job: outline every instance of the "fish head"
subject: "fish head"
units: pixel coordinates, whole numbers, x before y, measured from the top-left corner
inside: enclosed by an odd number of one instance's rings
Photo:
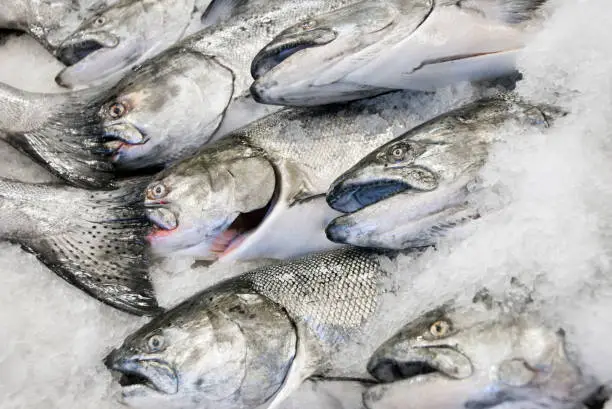
[[[433,245],[441,238],[465,223],[481,216],[478,207],[472,199],[483,187],[479,174],[488,157],[491,146],[514,124],[527,131],[547,128],[551,120],[564,113],[551,108],[531,105],[496,97],[483,99],[449,112],[424,123],[374,150],[332,183],[327,194],[327,201],[330,207],[346,214],[332,221],[326,228],[326,234],[331,241],[365,247],[400,249]]]
[[[179,35],[174,25],[182,21],[179,5],[168,5],[163,1],[158,4],[149,0],[144,1],[122,1],[93,15],[82,23],[76,31],[63,41],[56,52],[57,57],[68,66],[57,75],[56,81],[59,85],[71,88],[79,86],[85,86],[107,79],[112,76],[119,78],[119,73],[141,61],[144,56],[168,44],[168,39],[178,39]],[[181,24],[180,33],[185,29]]]
[[[280,389],[295,357],[297,338],[292,324],[285,311],[265,297],[243,288],[234,289],[226,291],[208,292],[189,299],[156,318],[126,338],[122,346],[112,351],[104,360],[107,369],[120,373],[121,401],[133,407],[158,407],[214,409],[255,407],[265,402]]]
[[[362,84],[341,81],[350,73],[375,56],[367,54],[367,48],[385,38],[387,32],[395,30],[396,21],[401,15],[401,8],[393,2],[379,1],[361,1],[325,14],[321,14],[303,21],[285,30],[278,35],[259,52],[252,62],[251,73],[255,80],[251,87],[251,93],[258,102],[269,104],[300,106],[319,105],[353,100],[378,94],[387,90]],[[422,20],[430,8],[430,1],[414,1],[404,7],[410,7],[415,24]],[[366,56],[359,58],[353,59],[356,55],[366,52]]]
[[[199,154],[172,167],[161,173],[146,191],[145,205],[150,219],[155,225],[148,239],[154,253],[162,255],[179,252],[194,255],[200,258],[214,260],[236,249],[247,235],[260,224],[273,206],[276,189],[275,169],[260,151],[233,139],[223,139],[203,150]]]
[[[233,92],[232,73],[211,59],[196,53],[176,49],[168,52],[143,66],[120,82],[109,97],[100,107],[100,113],[106,150],[114,165],[121,169],[136,169],[163,165],[194,152],[202,145],[208,142],[221,122],[225,111]]]
[[[482,392],[507,388],[535,387],[561,397],[566,396],[579,381],[580,375],[578,370],[565,354],[564,332],[552,328],[538,318],[526,314],[520,316],[505,314],[499,305],[492,306],[475,297],[473,304],[462,307],[452,307],[449,303],[424,314],[406,326],[377,349],[368,363],[368,370],[375,378],[387,384],[372,389],[364,394],[364,402],[367,408],[394,407],[383,403],[400,394],[406,405],[401,408],[420,407],[418,398],[429,391],[446,391],[432,398],[431,407],[469,407],[462,404],[473,398],[475,391]]]

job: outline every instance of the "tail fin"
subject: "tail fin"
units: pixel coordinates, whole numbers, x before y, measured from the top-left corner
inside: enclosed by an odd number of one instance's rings
[[[488,17],[507,22],[513,24],[522,22],[528,20],[533,17],[533,13],[549,0],[460,0],[458,4],[463,8],[468,8],[480,11]]]
[[[64,279],[102,302],[129,313],[140,315],[153,315],[161,311],[157,303],[152,285],[149,279],[147,249],[144,238],[149,225],[144,212],[142,192],[149,181],[148,177],[123,181],[115,191],[88,191],[45,184],[29,184],[0,180],[0,200],[12,201],[8,206],[3,204],[3,208],[9,209],[2,217],[12,218],[10,222],[2,224],[2,234],[36,255],[39,260]],[[29,227],[22,230],[15,221],[29,223]]]
[[[27,93],[0,83],[0,107],[4,113],[0,118],[0,131],[11,145],[34,158],[54,174],[74,185],[85,188],[103,188],[111,186],[114,179],[113,165],[100,153],[104,150],[102,139],[103,131],[98,115],[101,104],[107,96],[107,92],[99,87],[80,91],[58,94]]]

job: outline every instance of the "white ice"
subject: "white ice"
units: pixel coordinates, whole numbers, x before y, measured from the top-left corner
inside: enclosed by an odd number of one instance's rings
[[[399,268],[408,287],[406,301],[423,310],[451,298],[469,296],[485,284],[493,291],[501,291],[512,274],[533,289],[537,306],[546,324],[565,328],[572,356],[585,372],[604,381],[612,381],[612,350],[608,347],[612,334],[612,276],[609,247],[612,224],[612,125],[612,43],[608,32],[612,6],[609,0],[552,0],[544,27],[522,54],[519,64],[526,78],[517,87],[521,95],[536,102],[559,104],[572,113],[544,134],[529,134],[517,129],[506,131],[502,136],[509,142],[497,145],[482,174],[484,185],[492,187],[478,199],[483,207],[505,207],[470,225],[467,238],[446,240],[437,252],[430,252],[414,264],[401,259]],[[58,278],[18,246],[0,243],[0,333],[4,342],[0,350],[0,408],[17,408],[118,408],[110,375],[100,363],[105,354],[145,321],[106,307]],[[61,66],[33,41],[23,35],[0,46],[0,81],[29,90],[60,92],[52,80]],[[226,267],[192,268],[189,260],[170,260],[152,273],[163,305],[167,307],[228,274]],[[359,391],[346,386],[332,396],[310,383],[286,404],[286,408],[335,407],[342,403],[348,408],[357,408]],[[0,154],[3,164],[0,175],[31,181],[54,180],[44,170],[8,146],[1,145]],[[472,92],[469,86],[462,85],[440,91],[431,115],[439,113],[437,108]],[[249,266],[235,266],[230,273],[237,274]]]

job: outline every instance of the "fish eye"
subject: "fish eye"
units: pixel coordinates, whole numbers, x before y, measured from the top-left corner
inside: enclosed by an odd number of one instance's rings
[[[106,18],[103,16],[97,16],[94,21],[94,25],[99,26],[100,26],[106,23]]]
[[[159,334],[154,334],[148,339],[147,344],[148,348],[150,352],[157,352],[161,350],[164,346],[165,340],[163,336]]]
[[[151,186],[147,189],[147,198],[151,200],[161,199],[163,197],[167,194],[167,189],[164,184],[160,182],[155,184]]]
[[[447,335],[451,328],[451,326],[449,322],[445,320],[438,320],[431,325],[429,330],[430,334],[436,337],[441,337]]]
[[[390,161],[394,162],[398,162],[404,160],[406,157],[409,149],[410,148],[404,145],[396,145],[392,147],[391,147],[387,155]]]
[[[311,20],[304,22],[301,24],[301,28],[304,30],[309,30],[315,27],[316,25],[316,21],[314,20]]]
[[[112,118],[116,119],[122,117],[127,111],[127,107],[124,103],[118,102],[114,102],[109,108],[109,114]]]

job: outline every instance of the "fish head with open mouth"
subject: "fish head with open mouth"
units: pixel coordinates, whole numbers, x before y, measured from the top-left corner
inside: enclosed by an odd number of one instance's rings
[[[159,1],[145,0],[124,0],[95,14],[83,22],[79,28],[61,43],[56,53],[58,59],[68,66],[56,76],[56,81],[59,85],[70,88],[89,85],[120,78],[123,72],[157,52],[162,50],[179,39],[188,24],[193,2],[185,0],[163,0]]]
[[[249,408],[261,405],[277,393],[292,365],[296,352],[297,338],[292,322],[283,309],[268,299],[239,284],[216,292],[210,291],[187,300],[153,320],[127,338],[121,347],[112,351],[104,360],[107,368],[120,374],[121,401],[133,407],[157,407],[214,409]]]
[[[332,183],[327,194],[327,201],[330,207],[346,214],[335,219],[326,228],[327,237],[335,242],[365,247],[400,249],[432,245],[456,227],[481,216],[481,211],[471,198],[483,189],[478,175],[489,155],[489,151],[494,142],[501,141],[510,130],[519,129],[526,132],[541,131],[549,127],[552,120],[562,116],[563,112],[552,107],[532,105],[503,96],[478,100],[431,119],[371,152]]]
[[[258,150],[239,140],[225,139],[211,145],[196,156],[181,162],[162,172],[147,189],[145,203],[149,218],[155,225],[148,237],[153,252],[160,255],[181,253],[214,260],[227,254],[240,246],[241,242],[258,226],[273,207],[276,189],[275,169],[269,160]]]
[[[233,81],[231,72],[211,59],[200,54],[178,49],[174,49],[149,62],[125,78],[115,87],[107,100],[101,105],[99,113],[102,123],[106,150],[114,165],[121,169],[136,169],[163,165],[193,153],[210,139],[220,124],[233,92]],[[215,93],[206,92],[214,84]]]
[[[368,409],[401,407],[406,409],[420,407],[437,408],[472,407],[465,402],[475,402],[479,393],[493,392],[509,388],[534,388],[548,395],[562,399],[570,396],[574,387],[581,386],[583,379],[579,370],[566,356],[564,332],[550,327],[539,318],[528,314],[512,316],[497,306],[478,301],[475,296],[473,305],[454,307],[448,304],[427,312],[406,326],[377,349],[368,362],[368,371],[384,384],[375,386],[364,393],[364,404]],[[429,397],[425,406],[421,400],[424,395]]]
[[[285,30],[278,35],[259,52],[252,62],[251,73],[255,81],[251,87],[251,93],[256,100],[263,103],[298,106],[319,105],[335,102],[347,101],[375,95],[388,90],[356,84],[346,84],[340,81],[347,73],[337,69],[346,57],[358,50],[379,40],[393,24],[400,11],[395,5],[385,1],[362,1],[328,13],[322,14],[299,23]],[[416,20],[423,19],[422,14],[430,10],[429,1],[410,2]]]

